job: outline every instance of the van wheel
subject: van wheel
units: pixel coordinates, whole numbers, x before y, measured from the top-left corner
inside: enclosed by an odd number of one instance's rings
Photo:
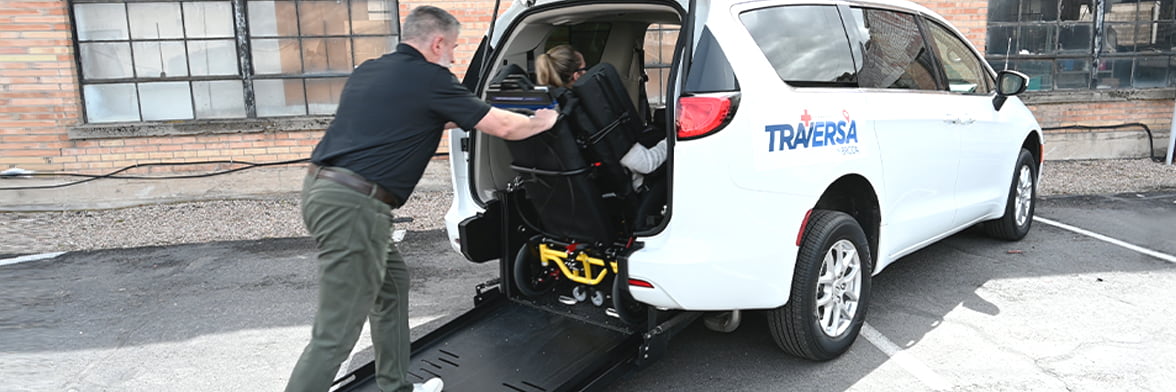
[[[537,297],[551,290],[560,275],[554,266],[543,266],[540,261],[538,250],[539,241],[535,237],[520,247],[516,255],[512,269],[515,286],[522,295],[528,297]]]
[[[1026,236],[1030,229],[1035,209],[1036,184],[1038,169],[1037,164],[1032,155],[1027,149],[1021,149],[1011,183],[1004,216],[998,219],[984,222],[984,228],[987,234],[995,238],[1012,241],[1020,240]]]
[[[849,215],[840,211],[813,210],[805,230],[792,281],[790,298],[787,304],[770,312],[768,317],[771,334],[777,345],[790,354],[811,360],[822,361],[832,359],[847,351],[858,335],[865,319],[870,293],[871,274],[873,264],[865,235],[859,223]]]

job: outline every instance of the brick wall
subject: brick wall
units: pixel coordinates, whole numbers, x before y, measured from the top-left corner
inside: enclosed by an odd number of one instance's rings
[[[1145,124],[1159,135],[1166,133],[1170,129],[1173,112],[1173,99],[1135,99],[1126,101],[1037,104],[1029,105],[1029,109],[1034,113],[1043,128],[1073,125],[1085,125],[1089,126],[1114,125],[1137,122]],[[914,0],[918,3],[940,14],[964,34],[983,54],[986,50],[987,2],[983,0],[957,1],[927,0]],[[1065,134],[1109,132],[1107,131],[1075,130],[1047,131],[1047,144],[1050,134],[1058,135],[1059,140]],[[1139,157],[1148,155],[1146,140],[1139,140],[1133,149]],[[1156,140],[1157,147],[1167,139],[1157,135]],[[1139,132],[1139,129],[1127,129],[1116,132]],[[1098,156],[1096,152],[1086,156]]]
[[[1136,101],[1089,103],[1051,104],[1029,105],[1029,107],[1035,114],[1040,124],[1044,127],[1053,127],[1073,125],[1111,125],[1140,122],[1144,123],[1154,130],[1167,131],[1170,126],[1173,110],[1173,100],[1138,100]]]
[[[104,173],[135,164],[159,162],[190,162],[212,160],[267,162],[306,158],[322,134],[322,130],[188,136],[163,136],[109,139],[69,140],[68,129],[81,124],[81,103],[67,2],[63,0],[0,2],[0,171],[15,167],[42,172],[57,171]],[[464,23],[454,71],[461,78],[484,32],[488,28],[492,5],[486,1],[436,1],[427,3],[446,8]],[[123,174],[220,169],[232,167],[228,165],[192,166],[165,166],[131,170]],[[426,1],[401,2],[401,18],[413,7]],[[448,152],[448,139],[444,137],[438,152]]]
[[[60,151],[69,144],[64,127],[77,123],[79,116],[79,94],[75,82],[69,19],[64,1],[35,1],[0,1],[0,171],[16,166],[36,170],[56,170],[77,158],[61,156]]]
[[[941,0],[913,0],[917,3],[926,7],[939,14],[964,34],[966,39],[970,40],[975,47],[983,53],[985,50],[988,4],[986,0],[947,1]]]
[[[306,158],[321,137],[321,131],[232,134],[83,140],[71,142],[70,146],[62,149],[62,155],[77,158],[64,164],[62,169],[67,171],[90,172],[107,172],[137,163],[213,161],[247,161],[257,163],[284,161]],[[221,170],[236,167],[232,164],[217,164],[213,165],[195,165],[178,167],[158,166],[128,171],[127,174],[157,172]]]
[[[461,80],[482,39],[489,27],[495,1],[487,0],[438,0],[434,1],[414,0],[406,1],[402,0],[398,3],[401,20],[415,7],[423,5],[430,5],[442,8],[454,15],[462,24],[459,39],[459,45],[455,51],[455,61],[451,69]],[[499,10],[500,14],[506,10],[512,2],[503,0]]]

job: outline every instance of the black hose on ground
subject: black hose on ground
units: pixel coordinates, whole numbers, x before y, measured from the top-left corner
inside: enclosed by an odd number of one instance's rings
[[[106,174],[91,174],[64,172],[40,172],[0,174],[0,179],[24,177],[82,177],[87,179],[66,183],[49,185],[14,187],[0,187],[0,191],[47,189],[61,188],[80,184],[100,179],[120,179],[155,180],[204,178],[227,174],[254,168],[294,164],[309,162],[309,158],[292,160],[260,163],[230,160],[217,160],[186,162],[158,162],[130,165]],[[208,173],[198,174],[156,176],[142,176],[120,175],[118,174],[136,168],[158,166],[171,166],[200,165],[202,164],[217,164],[244,165],[240,167]],[[435,153],[434,157],[448,156],[448,153]]]

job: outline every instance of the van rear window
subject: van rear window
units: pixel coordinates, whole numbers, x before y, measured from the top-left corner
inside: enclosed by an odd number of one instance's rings
[[[810,86],[857,87],[856,70],[847,35],[837,8],[833,6],[804,5],[800,6],[784,6],[751,10],[740,15],[740,19],[782,80],[792,85],[803,87]]]

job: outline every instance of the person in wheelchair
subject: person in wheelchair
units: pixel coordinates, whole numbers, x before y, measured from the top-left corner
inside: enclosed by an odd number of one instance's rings
[[[563,44],[553,47],[535,58],[537,84],[550,87],[568,89],[582,76],[589,71],[583,54],[570,45]],[[620,160],[621,165],[631,172],[633,189],[639,192],[643,190],[645,176],[657,170],[665,162],[667,145],[664,138],[649,148],[639,142],[634,144]]]
[[[551,48],[535,58],[537,85],[562,88],[570,88],[576,80],[587,72],[587,66],[583,54],[567,44],[563,44]]]

